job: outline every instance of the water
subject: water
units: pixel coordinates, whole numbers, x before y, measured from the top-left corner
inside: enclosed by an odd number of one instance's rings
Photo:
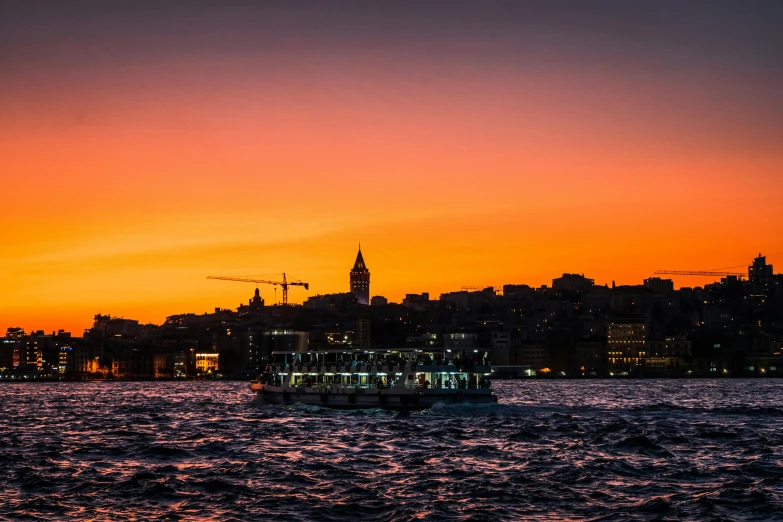
[[[254,403],[245,383],[51,383],[0,385],[0,519],[113,519],[326,520],[511,520],[524,518],[614,520],[783,520],[783,380],[619,380],[615,381],[499,381],[494,384],[502,404],[477,407],[455,405],[407,415],[376,410],[348,412],[301,406],[261,406]]]

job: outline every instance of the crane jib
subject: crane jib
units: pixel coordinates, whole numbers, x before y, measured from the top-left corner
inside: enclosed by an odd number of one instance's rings
[[[207,276],[207,279],[221,280],[228,281],[247,282],[259,284],[269,284],[282,287],[283,293],[282,304],[288,304],[288,286],[302,286],[305,290],[309,290],[309,283],[296,280],[289,281],[285,273],[282,273],[282,281],[278,281],[262,279],[256,279],[244,277],[216,276]]]

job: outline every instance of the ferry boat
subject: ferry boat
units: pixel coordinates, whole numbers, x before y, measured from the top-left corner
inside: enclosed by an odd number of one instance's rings
[[[296,403],[344,409],[379,408],[394,410],[416,410],[429,408],[438,403],[462,403],[479,404],[498,403],[498,397],[492,393],[489,377],[491,372],[486,351],[441,349],[349,350],[340,349],[308,352],[272,351],[272,361],[258,379],[251,381],[250,388],[262,402],[272,404],[291,404]]]

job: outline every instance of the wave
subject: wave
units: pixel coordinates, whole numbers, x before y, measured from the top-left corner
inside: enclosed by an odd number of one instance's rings
[[[195,519],[248,520],[296,518],[300,520],[425,520],[618,519],[748,519],[767,520],[779,518],[783,487],[783,412],[779,387],[726,381],[709,387],[650,382],[644,387],[624,383],[530,382],[498,385],[499,405],[440,404],[429,410],[403,414],[381,410],[337,411],[315,406],[266,406],[253,403],[244,383],[122,385],[120,394],[97,393],[89,382],[63,385],[55,393],[79,393],[80,400],[57,400],[56,409],[24,408],[0,419],[0,492],[0,519]],[[20,387],[14,404],[43,404],[39,387]]]

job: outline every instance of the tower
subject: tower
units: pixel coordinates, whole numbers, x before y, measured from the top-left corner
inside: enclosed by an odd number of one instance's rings
[[[369,305],[370,301],[369,297],[370,273],[365,264],[362,254],[360,244],[359,249],[353,268],[350,272],[350,291],[355,295],[358,300],[359,304],[365,305]]]

